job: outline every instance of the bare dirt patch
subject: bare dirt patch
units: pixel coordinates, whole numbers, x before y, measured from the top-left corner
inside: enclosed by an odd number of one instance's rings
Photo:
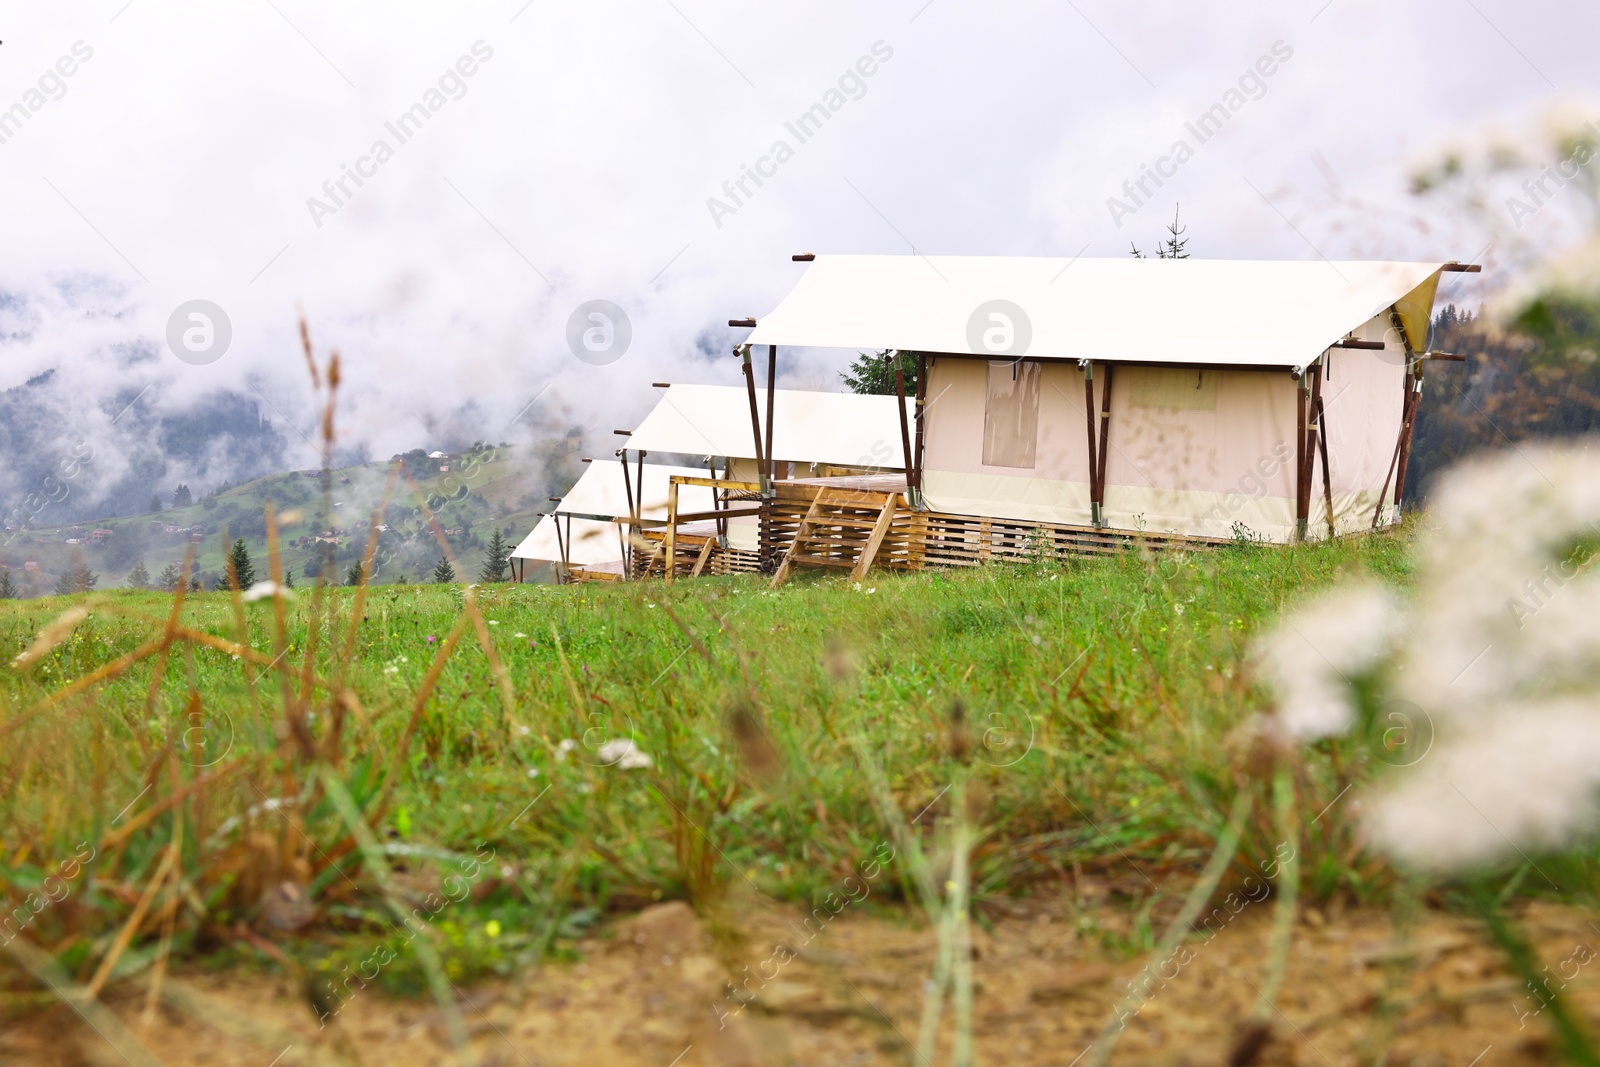
[[[583,960],[457,991],[478,1062],[488,1065],[614,1064],[643,1067],[794,1064],[909,1065],[935,942],[924,926],[901,914],[857,910],[808,928],[801,912],[769,907],[740,914],[736,930],[704,922],[683,904],[664,904],[618,923],[584,945]],[[1513,1065],[1555,1063],[1554,1048],[1536,1002],[1469,920],[1430,912],[1401,940],[1387,911],[1352,911],[1331,919],[1311,910],[1299,925],[1278,1016],[1252,1062],[1270,1065]],[[143,991],[129,988],[108,998],[121,1020],[171,1067],[206,1064],[351,1064],[396,1067],[450,1062],[450,1043],[442,1015],[431,1001],[395,999],[370,986],[354,995],[323,1029],[294,979],[189,973],[177,976],[177,994],[146,1016]],[[999,913],[976,937],[976,1045],[981,1063],[1071,1064],[1094,1037],[1143,959],[1111,959],[1062,910],[1023,903]],[[1210,940],[1191,941],[1192,960],[1151,985],[1151,996],[1128,1024],[1113,1062],[1124,1064],[1225,1064],[1237,1051],[1268,943],[1270,906],[1248,907]],[[1576,959],[1595,960],[1600,935],[1580,909],[1536,903],[1521,916],[1554,985],[1568,973],[1567,992],[1590,1024],[1600,1023],[1600,985]],[[65,1006],[16,1018],[0,1038],[0,1061],[21,1064],[126,1063]],[[934,1063],[948,1057],[947,1031]]]

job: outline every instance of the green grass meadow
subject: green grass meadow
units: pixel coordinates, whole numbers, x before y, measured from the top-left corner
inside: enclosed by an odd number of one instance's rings
[[[952,730],[969,738],[974,900],[1066,894],[1076,879],[1097,878],[1130,920],[1117,924],[1085,911],[1079,923],[1121,952],[1150,947],[1153,912],[1170,911],[1208,856],[1238,789],[1264,790],[1268,776],[1245,725],[1268,706],[1245,661],[1249,639],[1283,607],[1345,575],[1366,572],[1403,587],[1410,575],[1408,536],[1388,534],[1290,548],[1247,545],[1160,557],[1131,549],[1116,557],[909,574],[875,572],[863,584],[806,572],[777,592],[755,577],[561,587],[400,585],[297,592],[279,622],[274,604],[209,593],[189,597],[166,644],[172,597],[131,591],[0,604],[0,652],[10,662],[62,613],[80,605],[90,613],[31,665],[0,668],[0,890],[9,911],[45,895],[25,931],[81,981],[133,976],[172,959],[326,971],[395,944],[408,913],[452,979],[474,978],[564,953],[605,915],[681,898],[708,914],[742,894],[808,902],[886,839],[851,740],[861,738],[885,770],[899,808],[931,842],[956,768]],[[1383,895],[1393,876],[1360,852],[1349,818],[1311,817],[1376,768],[1382,747],[1355,737],[1312,750],[1295,771],[1304,892],[1315,900]],[[1236,859],[1241,872],[1274,851],[1270,803],[1258,803]],[[400,946],[382,981],[421,990],[425,968]],[[650,767],[606,766],[603,747],[631,737]],[[54,898],[80,845],[95,851]]]

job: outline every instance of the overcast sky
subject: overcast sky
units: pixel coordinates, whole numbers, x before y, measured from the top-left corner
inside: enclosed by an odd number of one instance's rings
[[[1600,6],[1568,0],[1295,0],[1266,3],[975,2],[956,0],[751,5],[701,0],[446,3],[121,0],[65,3],[0,3],[0,135],[0,189],[7,207],[0,267],[0,389],[56,366],[70,383],[72,402],[114,415],[113,391],[152,387],[140,402],[175,410],[220,386],[255,390],[267,417],[306,427],[306,380],[294,337],[296,305],[303,305],[319,348],[338,345],[346,358],[345,437],[378,455],[435,441],[465,416],[474,437],[516,440],[575,419],[598,441],[648,408],[653,380],[737,382],[727,318],[764,313],[799,277],[794,251],[1119,257],[1133,239],[1150,250],[1180,200],[1194,255],[1236,258],[1460,258],[1482,255],[1482,229],[1405,190],[1413,166],[1491,123],[1525,130],[1556,102],[1600,101]],[[628,352],[605,367],[579,361],[568,348],[567,322],[578,305],[601,298],[623,308],[633,328]],[[216,303],[232,325],[228,351],[208,366],[179,361],[165,340],[173,310],[196,298]],[[838,389],[839,353],[790,360],[783,384]],[[1170,176],[1138,204],[1123,187],[1159,164]],[[1186,125],[1220,103],[1228,120],[1203,142]],[[802,139],[788,127],[819,103],[829,116]],[[1193,154],[1159,163],[1183,140]]]

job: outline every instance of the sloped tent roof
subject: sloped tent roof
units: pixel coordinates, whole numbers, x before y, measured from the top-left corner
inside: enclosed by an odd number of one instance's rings
[[[774,391],[773,452],[778,460],[905,469],[896,397],[779,389]],[[675,384],[665,390],[658,405],[633,432],[627,447],[649,451],[753,459],[755,452],[747,389],[739,387]],[[765,434],[766,391],[759,390],[758,407]],[[912,399],[906,399],[908,425],[914,416]]]
[[[622,553],[616,523],[579,516],[623,517],[629,514],[626,489],[619,460],[593,460],[551,515],[544,516],[512,553],[513,558],[540,561],[557,561],[562,558],[555,516],[573,515],[568,559],[575,565],[591,567],[621,561]],[[643,468],[643,517],[654,519],[666,519],[669,476],[708,477],[708,470],[646,463]],[[682,513],[712,510],[712,491],[704,486],[679,486],[679,508]],[[638,492],[637,464],[629,466],[629,476]],[[567,526],[563,517],[560,537],[565,537]]]
[[[969,341],[969,321],[986,302],[1005,299],[1022,309],[1032,329],[1026,349],[1009,355],[1046,359],[1304,368],[1326,348],[1391,305],[1397,305],[1413,349],[1424,345],[1441,263],[1120,259],[850,255],[818,255],[793,290],[760,321],[748,338],[751,344],[916,351],[996,357]]]

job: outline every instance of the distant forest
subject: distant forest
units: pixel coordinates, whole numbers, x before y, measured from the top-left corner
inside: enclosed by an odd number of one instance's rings
[[[1466,355],[1463,363],[1430,361],[1426,366],[1426,384],[1418,414],[1404,498],[1422,504],[1438,475],[1473,452],[1543,437],[1564,437],[1600,431],[1600,365],[1593,360],[1549,360],[1536,344],[1489,329],[1479,316],[1450,304],[1435,316],[1431,349]]]

